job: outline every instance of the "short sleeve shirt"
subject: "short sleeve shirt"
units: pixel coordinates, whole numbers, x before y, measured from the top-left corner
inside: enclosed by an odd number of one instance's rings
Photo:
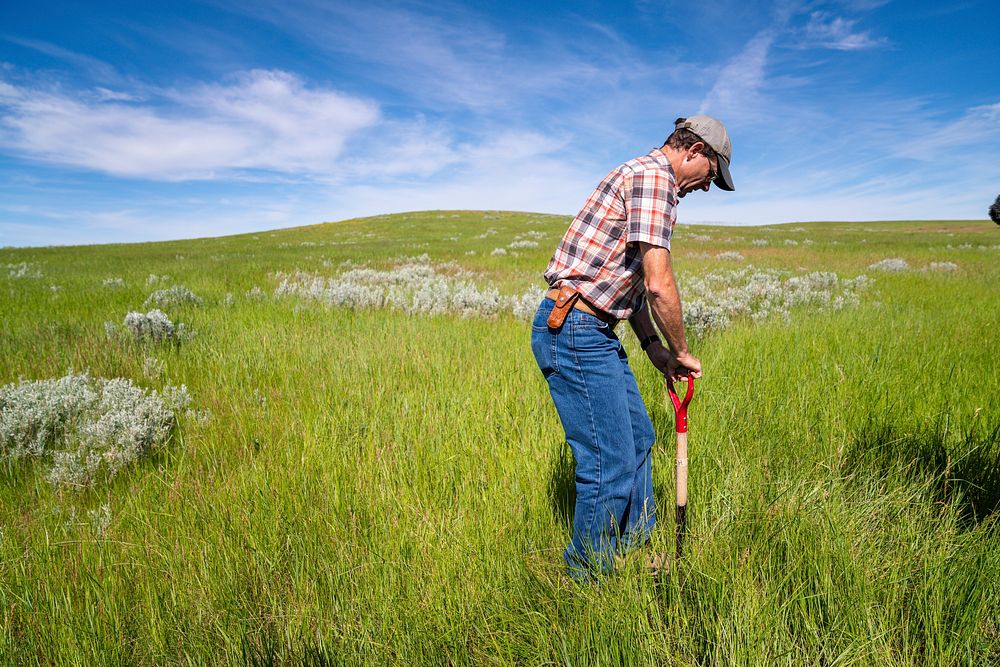
[[[571,286],[576,288],[591,305],[618,319],[627,319],[641,304],[645,290],[643,281],[639,241],[668,249],[676,222],[677,192],[675,175],[665,154],[659,149],[654,149],[648,154],[628,161],[609,173],[593,192],[566,232],[549,263],[544,275],[550,286]]]

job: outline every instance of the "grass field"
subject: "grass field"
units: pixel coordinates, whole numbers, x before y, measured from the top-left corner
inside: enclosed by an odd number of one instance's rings
[[[563,577],[561,552],[569,538],[574,468],[544,382],[531,356],[524,304],[535,304],[542,270],[569,220],[565,217],[499,212],[425,212],[221,238],[127,245],[0,250],[0,397],[0,554],[0,664],[794,665],[1000,665],[1000,363],[993,346],[1000,327],[1000,228],[985,221],[792,224],[749,228],[680,226],[674,238],[674,265],[692,313],[692,347],[706,368],[690,413],[690,501],[686,558],[657,581],[634,564],[595,584],[579,586]],[[31,453],[11,444],[26,429],[16,387],[72,374],[126,379],[148,392],[185,385],[191,404],[170,406],[169,440],[146,449],[114,475],[100,457],[91,476],[69,483],[51,475],[61,452],[104,451],[73,416]],[[624,326],[623,338],[658,435],[653,469],[660,516],[653,548],[672,548],[673,419],[658,376]],[[179,286],[189,289],[160,295],[161,311],[189,334],[159,342],[139,340],[125,324],[126,314],[158,308],[153,292]]]

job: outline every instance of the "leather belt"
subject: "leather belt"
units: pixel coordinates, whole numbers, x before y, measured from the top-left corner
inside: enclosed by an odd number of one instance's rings
[[[589,314],[608,324],[612,329],[616,326],[619,320],[600,310],[596,309],[591,306],[581,297],[576,299],[573,306],[576,309]],[[557,288],[552,288],[547,291],[545,296],[553,300],[557,300],[561,291]]]

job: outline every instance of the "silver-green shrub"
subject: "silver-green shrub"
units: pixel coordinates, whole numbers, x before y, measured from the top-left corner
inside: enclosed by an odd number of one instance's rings
[[[86,415],[93,410],[99,399],[99,394],[92,386],[92,380],[87,373],[77,375],[70,372],[65,377],[30,382],[25,381],[0,387],[0,458],[11,458],[16,459],[27,456],[40,456],[79,428]]]
[[[530,317],[541,299],[542,291],[538,288],[529,289],[525,294],[511,296],[502,294],[493,286],[482,288],[463,278],[464,274],[454,275],[456,267],[448,265],[432,265],[419,258],[409,258],[408,262],[391,270],[381,271],[369,268],[352,268],[334,277],[323,277],[312,273],[275,274],[281,282],[275,292],[275,296],[294,297],[320,301],[332,306],[359,309],[391,307],[413,314],[434,315],[453,312],[464,316],[493,317],[502,312],[510,312],[519,317]],[[529,307],[524,304],[531,300],[530,312],[525,312]]]
[[[23,279],[27,278],[34,279],[42,278],[42,273],[30,263],[24,262],[16,264],[7,264],[3,267],[8,270],[8,278]]]
[[[132,336],[135,341],[141,343],[151,343],[172,342],[178,344],[182,341],[189,339],[194,333],[187,329],[183,323],[173,324],[166,314],[158,309],[154,309],[146,313],[134,311],[127,313],[124,319],[124,327]],[[105,327],[111,333],[106,322]]]
[[[201,305],[204,301],[190,290],[184,286],[176,285],[167,289],[159,290],[152,293],[146,300],[143,305],[147,307],[154,305],[161,309],[185,305]]]
[[[536,287],[528,290],[520,296],[507,297],[511,306],[511,312],[516,318],[526,320],[531,319],[536,311],[544,295],[546,290],[540,287]]]
[[[881,271],[890,272],[899,272],[906,271],[909,267],[909,265],[904,258],[887,258],[871,264],[870,264],[868,268]]]
[[[55,485],[80,487],[92,485],[102,472],[110,477],[168,442],[175,423],[175,415],[190,404],[190,396],[185,386],[167,387],[161,393],[136,386],[128,379],[93,379],[87,373],[75,374],[71,371],[62,378],[15,383],[0,387],[0,459],[17,459],[28,457],[52,460],[45,477]]]
[[[102,459],[98,452],[82,448],[72,451],[52,451],[52,464],[46,476],[47,480],[55,486],[60,486],[80,488],[93,485],[100,470]]]
[[[710,331],[726,328],[734,318],[748,317],[754,320],[762,320],[774,315],[789,317],[791,308],[805,305],[836,310],[859,303],[857,292],[868,285],[869,279],[863,275],[853,279],[841,279],[833,272],[815,272],[798,276],[788,276],[787,272],[772,270],[759,270],[749,266],[739,270],[711,272],[705,275],[685,278],[680,281],[683,289],[685,328],[698,337]]]
[[[943,262],[931,262],[925,270],[932,271],[939,271],[950,272],[958,270],[958,264],[948,261]]]
[[[160,444],[166,442],[174,423],[174,415],[165,402],[155,391],[151,393],[135,385],[128,379],[117,378],[103,382],[97,419],[86,424],[81,430],[80,452],[98,453],[104,461],[109,475],[114,476],[124,467],[143,456]],[[60,469],[54,467],[49,479],[59,482]]]

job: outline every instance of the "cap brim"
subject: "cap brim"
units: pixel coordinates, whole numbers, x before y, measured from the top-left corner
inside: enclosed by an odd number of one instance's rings
[[[729,168],[729,164],[727,160],[720,155],[717,155],[718,159],[719,172],[714,182],[715,185],[719,188],[726,191],[733,191],[735,190]]]

